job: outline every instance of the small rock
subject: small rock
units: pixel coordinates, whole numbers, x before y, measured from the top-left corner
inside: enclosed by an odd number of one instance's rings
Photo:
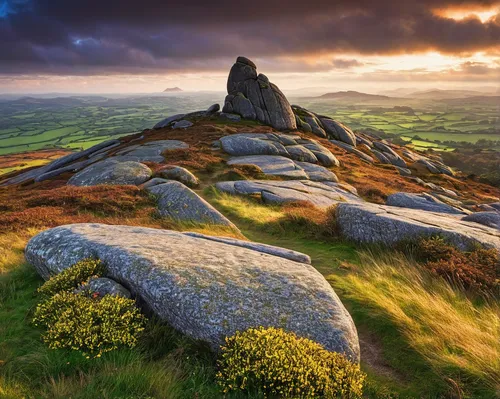
[[[176,180],[181,182],[188,186],[193,187],[197,186],[200,183],[196,176],[186,169],[182,167],[178,166],[168,166],[156,172],[157,176],[167,179]]]
[[[174,122],[174,124],[172,126],[173,129],[185,129],[190,127],[193,126],[193,123],[187,120],[179,120],[181,121]]]

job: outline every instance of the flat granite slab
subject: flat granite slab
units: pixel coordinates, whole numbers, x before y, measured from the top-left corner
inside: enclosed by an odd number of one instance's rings
[[[343,202],[358,202],[362,201],[358,196],[344,188],[340,184],[329,182],[314,182],[306,180],[292,181],[275,181],[259,180],[249,181],[244,180],[240,181],[229,181],[216,183],[216,188],[220,190],[231,194],[250,195],[260,195],[263,201],[267,203],[281,203],[307,201],[320,208],[327,208],[333,205]]]

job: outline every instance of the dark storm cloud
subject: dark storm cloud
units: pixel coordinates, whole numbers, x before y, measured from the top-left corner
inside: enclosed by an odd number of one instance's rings
[[[239,2],[224,0],[210,3],[205,0],[189,1],[75,0],[0,0],[0,73],[54,73],[81,74],[101,72],[106,73],[146,73],[162,71],[212,71],[226,69],[238,54],[243,54],[253,58],[272,59],[307,56],[324,53],[354,52],[364,54],[391,54],[435,50],[445,53],[459,53],[483,50],[491,51],[500,46],[500,15],[484,23],[474,18],[457,21],[435,15],[431,9],[448,7],[473,8],[500,5],[498,1],[436,0],[381,0],[377,1],[317,0],[308,1],[258,0],[251,2]],[[329,64],[317,68],[344,69],[362,65],[362,60],[336,59]],[[286,70],[306,71],[312,69],[309,64],[294,61]]]

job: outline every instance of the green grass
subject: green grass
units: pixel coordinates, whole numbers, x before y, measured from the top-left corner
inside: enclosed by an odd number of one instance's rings
[[[362,368],[368,375],[366,398],[429,398],[452,397],[459,392],[466,398],[493,398],[495,394],[495,380],[498,375],[499,359],[498,303],[488,305],[474,303],[461,292],[448,286],[443,280],[432,279],[411,260],[400,254],[378,250],[371,252],[330,236],[307,220],[290,218],[282,207],[265,205],[254,199],[226,195],[207,188],[203,196],[239,226],[244,235],[252,240],[305,252],[311,256],[314,265],[332,285],[353,317],[362,341]],[[138,346],[131,350],[120,350],[106,354],[100,359],[88,360],[78,353],[62,350],[49,350],[40,340],[40,331],[31,324],[32,313],[38,299],[34,292],[42,282],[32,267],[23,262],[23,249],[27,238],[37,232],[31,231],[24,236],[12,234],[0,237],[0,398],[207,398],[221,397],[215,382],[215,356],[203,345],[177,333],[164,324],[152,320]],[[364,356],[367,348],[380,354],[374,360]]]

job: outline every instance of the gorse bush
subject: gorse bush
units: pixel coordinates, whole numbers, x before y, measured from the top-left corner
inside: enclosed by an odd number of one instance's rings
[[[357,398],[361,396],[365,375],[360,370],[359,366],[351,362],[343,355],[327,351],[319,344],[305,338],[298,337],[281,329],[260,327],[242,332],[238,332],[233,336],[226,339],[226,345],[222,347],[222,353],[218,362],[219,370],[217,374],[217,380],[224,393],[232,391],[260,392],[265,396],[289,398],[310,398],[314,397],[335,398]]]
[[[470,251],[464,252],[449,244],[441,238],[437,237],[420,239],[417,244],[416,249],[416,255],[419,260],[424,262],[425,267],[434,273],[443,277],[450,281],[473,291],[487,294],[499,289],[500,285],[500,259],[498,254],[495,249],[487,249],[480,247],[475,247]]]
[[[136,306],[133,300],[120,297],[107,295],[101,298],[97,297],[90,297],[83,294],[75,294],[71,292],[62,291],[37,306],[33,321],[36,325],[46,327],[46,332],[43,336],[43,340],[51,349],[66,348],[80,351],[87,357],[99,357],[104,353],[122,347],[133,347],[137,344],[138,336],[144,329],[145,319]]]
[[[78,262],[72,266],[64,270],[60,273],[52,277],[41,286],[37,291],[45,297],[50,297],[60,292],[72,290],[78,287],[89,280],[93,276],[101,277],[105,271],[104,265],[100,260],[88,258]]]

